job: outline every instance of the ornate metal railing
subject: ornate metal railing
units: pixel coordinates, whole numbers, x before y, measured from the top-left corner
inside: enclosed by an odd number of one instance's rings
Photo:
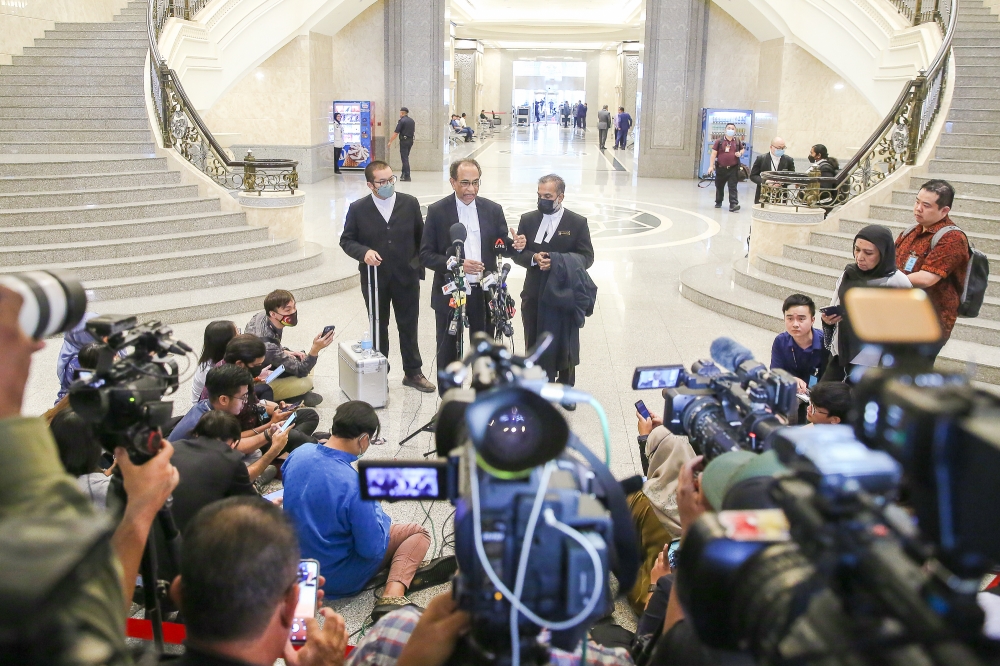
[[[823,176],[815,165],[808,173],[762,172],[761,203],[768,205],[833,209],[877,185],[903,165],[913,165],[919,152],[924,145],[938,112],[947,81],[947,71],[952,49],[952,40],[958,17],[958,0],[891,0],[905,14],[902,8],[910,8],[915,24],[933,21],[942,29],[943,39],[935,58],[927,69],[906,84],[889,113],[863,146],[835,176]]]
[[[298,187],[297,161],[282,159],[255,159],[249,150],[243,160],[232,159],[211,133],[187,96],[176,72],[168,67],[158,50],[158,40],[167,19],[171,17],[186,18],[206,4],[208,0],[149,0],[147,19],[150,55],[150,78],[152,99],[163,140],[163,148],[175,148],[181,156],[220,185],[229,189],[255,193],[288,191],[293,194]]]

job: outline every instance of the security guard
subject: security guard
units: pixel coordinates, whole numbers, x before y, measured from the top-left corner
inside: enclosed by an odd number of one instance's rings
[[[402,165],[402,174],[400,178],[401,181],[411,181],[410,173],[409,156],[413,144],[415,132],[415,123],[413,119],[408,116],[409,111],[407,107],[401,107],[400,112],[400,117],[393,134],[389,139],[388,146],[399,136],[400,154]]]

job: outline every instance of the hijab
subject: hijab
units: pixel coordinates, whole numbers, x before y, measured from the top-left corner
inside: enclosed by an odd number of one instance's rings
[[[838,292],[839,302],[843,305],[846,292],[851,288],[868,286],[874,283],[882,283],[896,273],[895,250],[895,240],[891,231],[886,227],[879,225],[870,225],[861,229],[854,238],[854,243],[860,238],[873,244],[879,250],[880,258],[875,267],[866,271],[859,268],[856,261],[846,266]],[[860,352],[861,344],[845,316],[839,326],[837,353],[840,357],[840,363],[845,366]]]

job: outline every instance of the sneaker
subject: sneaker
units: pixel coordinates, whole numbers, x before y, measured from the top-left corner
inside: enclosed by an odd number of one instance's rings
[[[716,203],[714,206],[714,208],[718,209],[722,208],[722,204],[720,203]]]
[[[401,383],[405,386],[410,387],[425,393],[432,393],[436,390],[436,386],[428,381],[423,374],[415,374],[417,375],[405,376]]]
[[[421,590],[448,582],[453,574],[458,570],[456,556],[452,555],[434,559],[417,569],[409,587],[408,591],[412,592]]]
[[[735,204],[729,208],[729,212],[736,212],[740,210],[740,206],[739,204]]]
[[[410,182],[411,180],[412,179],[408,176],[403,176],[398,179],[402,182]]]
[[[310,390],[303,397],[303,406],[311,408],[317,406],[323,402],[323,397],[319,394],[315,392]]]
[[[254,482],[254,484],[259,492],[269,483],[274,480],[277,474],[277,467],[274,465],[269,465],[258,477]]]
[[[380,597],[377,601],[371,613],[371,618],[373,623],[377,623],[384,615],[407,606],[413,606],[421,611],[425,610],[406,597],[402,597]]]

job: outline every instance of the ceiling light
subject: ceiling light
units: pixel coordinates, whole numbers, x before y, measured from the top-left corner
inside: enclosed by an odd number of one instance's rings
[[[839,82],[833,85],[835,90],[841,90],[845,87],[844,83],[840,82]]]

